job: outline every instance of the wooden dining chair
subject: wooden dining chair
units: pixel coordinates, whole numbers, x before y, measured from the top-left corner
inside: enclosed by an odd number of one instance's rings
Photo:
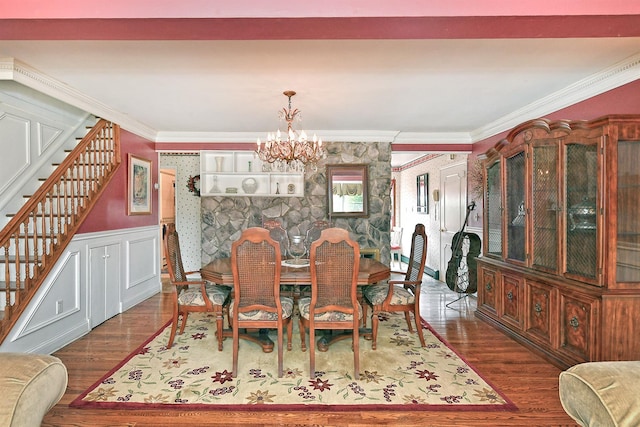
[[[167,224],[164,239],[164,245],[170,282],[173,286],[172,293],[173,310],[171,331],[167,348],[171,348],[175,338],[179,316],[182,316],[180,335],[184,332],[188,314],[192,312],[211,312],[215,314],[216,322],[216,332],[218,343],[218,350],[223,351],[223,311],[227,310],[229,297],[231,288],[224,286],[220,286],[201,280],[188,279],[188,276],[199,272],[197,271],[185,271],[183,266],[180,249],[179,237],[174,223]]]
[[[263,328],[277,329],[278,359],[278,378],[283,376],[283,326],[287,327],[288,344],[287,349],[291,351],[293,299],[280,296],[281,255],[279,243],[270,237],[268,229],[257,227],[252,227],[243,231],[239,239],[231,244],[231,265],[234,284],[234,293],[230,311],[232,322],[233,348],[233,361],[232,376],[236,378],[237,372],[239,345],[239,330],[243,328]]]
[[[315,378],[315,329],[352,330],[355,379],[359,379],[359,329],[362,310],[357,298],[357,284],[360,259],[359,244],[350,239],[348,231],[340,228],[329,228],[322,231],[319,239],[312,243],[310,251],[311,297],[303,297],[298,301],[301,342],[302,351],[306,351],[305,338],[305,329],[309,330],[310,370],[310,378]]]
[[[392,270],[392,274],[404,274],[404,280],[390,280],[384,284],[374,285],[364,288],[363,293],[364,298],[372,307],[372,349],[376,350],[379,314],[385,312],[404,312],[409,331],[413,332],[409,313],[413,313],[415,324],[422,347],[426,347],[422,329],[420,311],[420,296],[421,286],[425,265],[427,249],[427,239],[424,224],[417,224],[413,233],[409,263],[406,273]],[[364,308],[366,313],[366,305]]]
[[[309,253],[311,244],[320,237],[322,230],[329,228],[332,226],[330,222],[322,220],[319,220],[312,222],[309,228],[306,233],[305,240],[305,246],[307,250],[307,253]]]
[[[263,220],[263,228],[269,230],[270,237],[276,241],[280,244],[281,255],[283,259],[287,258],[289,254],[289,239],[288,232],[283,227],[281,222],[277,220],[273,219]]]

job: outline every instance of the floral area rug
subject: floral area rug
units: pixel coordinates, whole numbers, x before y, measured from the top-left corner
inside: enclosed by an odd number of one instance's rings
[[[80,408],[108,408],[202,410],[255,410],[255,405],[260,405],[262,410],[389,410],[393,409],[412,410],[515,410],[516,406],[477,372],[427,325],[424,331],[426,347],[421,349],[417,333],[409,333],[403,315],[380,316],[377,351],[371,350],[371,342],[360,337],[360,379],[355,381],[351,338],[333,344],[327,352],[316,351],[316,377],[309,379],[309,350],[302,353],[296,318],[294,322],[293,349],[286,351],[286,332],[284,350],[284,374],[282,378],[277,377],[277,345],[272,353],[264,353],[256,343],[240,340],[238,376],[232,379],[232,342],[230,338],[225,339],[223,352],[217,350],[214,318],[204,314],[190,314],[185,332],[177,337],[171,349],[166,348],[171,325],[166,325],[117,366],[72,402],[69,406]],[[270,336],[276,341],[275,331]]]

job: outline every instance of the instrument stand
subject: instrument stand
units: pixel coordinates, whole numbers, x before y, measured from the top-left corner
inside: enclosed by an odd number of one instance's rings
[[[451,308],[450,305],[465,298],[473,294],[465,293],[458,293],[459,297],[456,299],[450,302],[445,305],[447,308]]]

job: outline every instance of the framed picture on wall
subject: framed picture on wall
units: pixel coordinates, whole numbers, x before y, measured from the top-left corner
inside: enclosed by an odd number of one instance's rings
[[[144,215],[151,214],[151,205],[152,201],[151,188],[151,173],[152,161],[129,154],[128,159],[128,176],[127,180],[128,190],[128,215]]]
[[[417,213],[428,213],[429,211],[428,197],[429,191],[429,179],[428,174],[417,175],[417,194],[416,198],[417,202]]]

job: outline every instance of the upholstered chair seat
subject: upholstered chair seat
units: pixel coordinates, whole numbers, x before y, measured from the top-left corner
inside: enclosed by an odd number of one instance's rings
[[[247,321],[251,320],[256,321],[277,321],[278,317],[278,313],[261,310],[255,310],[247,312],[242,312],[238,313],[238,319],[242,321]],[[293,299],[287,297],[280,297],[280,300],[282,308],[282,314],[283,318],[288,318],[292,317],[294,304]],[[233,317],[233,304],[230,308],[230,316]]]
[[[322,322],[347,321],[351,321],[353,318],[353,314],[336,311],[329,311],[325,312],[322,312],[315,315],[315,320]],[[300,316],[308,320],[309,316],[311,301],[311,297],[304,297],[299,300],[298,305],[299,312]],[[358,302],[358,315],[359,319],[362,319],[362,307]]]
[[[178,303],[182,305],[197,306],[205,306],[206,304],[199,285],[195,286],[189,286],[181,291],[178,296]],[[210,284],[206,284],[205,289],[208,298],[213,304],[222,306],[230,295],[231,288],[225,286],[221,286]]]
[[[381,305],[387,297],[389,292],[389,286],[386,284],[382,285],[375,285],[366,287],[363,292],[366,299],[373,305]],[[402,286],[394,285],[393,292],[390,302],[393,305],[402,305],[413,304],[415,300],[414,294]]]

